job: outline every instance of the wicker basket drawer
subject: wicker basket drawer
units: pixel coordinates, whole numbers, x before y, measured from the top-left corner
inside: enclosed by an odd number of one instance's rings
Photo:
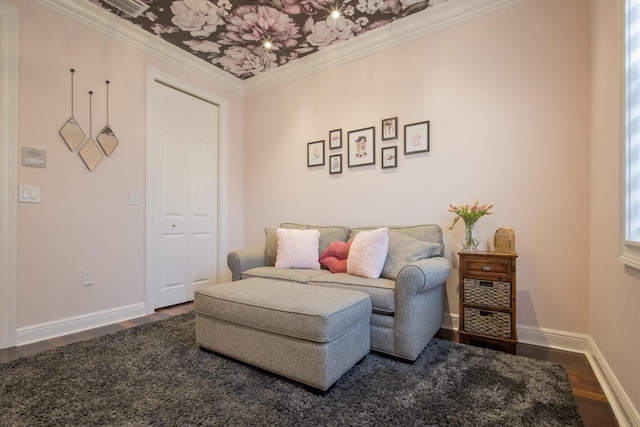
[[[465,307],[464,310],[464,331],[471,333],[501,338],[511,339],[511,316],[509,313]]]
[[[464,278],[463,298],[465,303],[474,304],[498,308],[511,309],[511,283],[500,281],[486,281],[474,279]]]

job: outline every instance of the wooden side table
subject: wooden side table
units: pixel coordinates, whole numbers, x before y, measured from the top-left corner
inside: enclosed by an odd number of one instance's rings
[[[460,343],[473,344],[499,349],[515,355],[517,342],[516,321],[516,253],[471,251],[461,251],[459,255],[459,308],[460,312],[459,333]]]

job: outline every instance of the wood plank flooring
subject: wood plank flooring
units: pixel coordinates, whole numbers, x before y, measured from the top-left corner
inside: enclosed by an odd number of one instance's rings
[[[575,399],[585,427],[601,427],[618,426],[617,422],[605,395],[585,355],[519,343],[517,347],[517,355],[553,362],[563,366],[567,371]],[[110,333],[189,312],[193,310],[193,302],[188,303],[157,310],[155,313],[142,317],[43,341],[6,349],[0,349],[0,363],[6,362],[74,342],[86,340]],[[441,329],[437,336],[442,339],[458,342],[457,332],[451,330]]]

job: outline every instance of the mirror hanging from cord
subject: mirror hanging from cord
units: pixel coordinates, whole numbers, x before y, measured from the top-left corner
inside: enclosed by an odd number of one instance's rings
[[[109,85],[110,83],[108,79],[105,83],[106,83],[106,124],[96,139],[102,149],[107,156],[110,156],[119,144],[118,140],[109,124]]]
[[[89,91],[90,101],[89,100],[90,110],[89,118],[90,124],[90,132],[89,137],[83,147],[79,150],[79,154],[89,171],[93,171],[97,165],[103,157],[102,153],[95,142],[91,137],[92,131],[92,99],[93,91]]]
[[[75,69],[70,69],[71,77],[71,116],[59,131],[59,133],[71,151],[75,151],[75,150],[85,138],[85,135],[74,116],[74,77]]]

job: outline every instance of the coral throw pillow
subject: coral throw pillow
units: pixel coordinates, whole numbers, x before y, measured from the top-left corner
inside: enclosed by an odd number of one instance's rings
[[[367,278],[379,278],[384,266],[387,255],[389,239],[388,236],[388,230],[386,227],[368,231],[361,231],[355,236],[351,245],[347,262],[347,272],[350,274]]]
[[[275,267],[283,269],[293,268],[312,269],[320,269],[320,265],[318,258],[320,231],[316,230],[306,230],[277,228],[276,232],[278,241]]]
[[[352,242],[333,241],[320,256],[319,261],[321,265],[326,267],[333,273],[347,273],[347,260],[350,247]]]

